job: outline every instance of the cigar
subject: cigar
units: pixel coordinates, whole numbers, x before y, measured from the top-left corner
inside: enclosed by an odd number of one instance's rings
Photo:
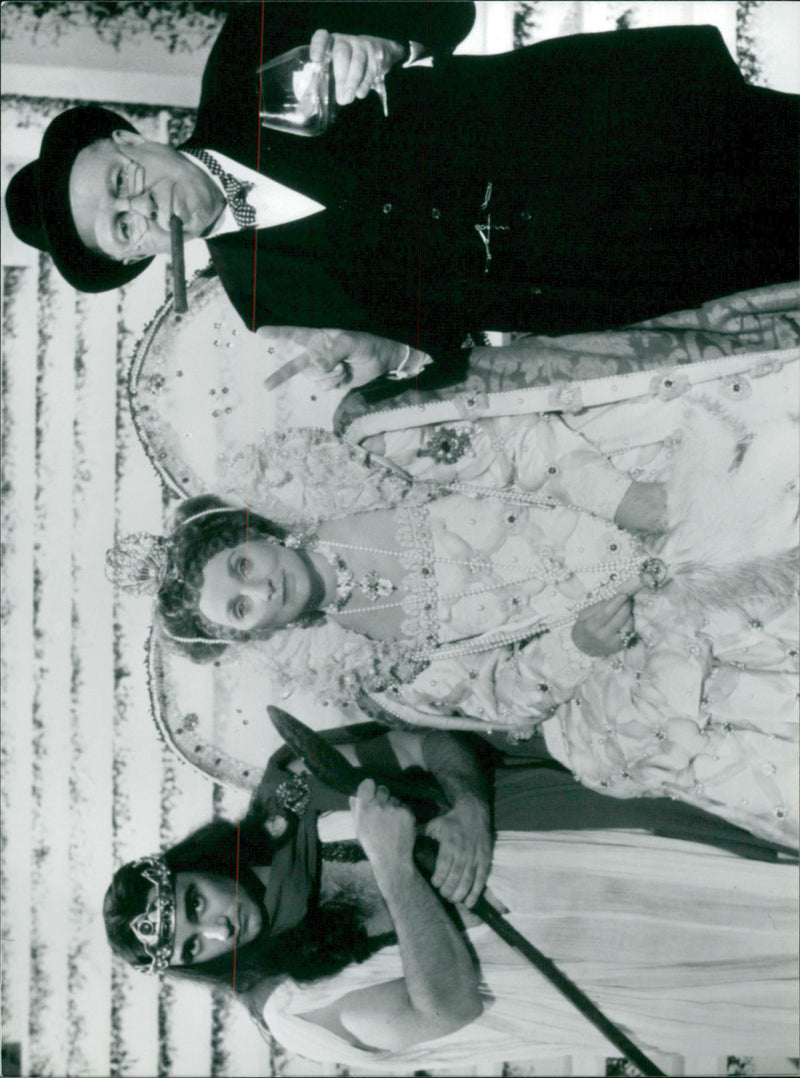
[[[171,245],[173,285],[174,309],[176,313],[184,313],[188,311],[185,275],[185,267],[183,241],[183,225],[181,220],[177,215],[173,214],[170,219]]]

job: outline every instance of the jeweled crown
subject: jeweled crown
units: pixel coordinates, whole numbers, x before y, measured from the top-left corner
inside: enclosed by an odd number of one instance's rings
[[[168,539],[140,531],[123,538],[106,553],[106,576],[116,586],[132,593],[143,595],[156,595],[167,575],[170,558],[170,544]]]
[[[141,858],[132,863],[132,867],[139,869],[142,878],[155,885],[155,893],[150,899],[145,910],[130,920],[131,931],[142,945],[150,962],[136,967],[144,973],[155,974],[164,970],[170,965],[173,953],[176,921],[174,877],[162,855],[154,855]]]
[[[170,552],[175,539],[140,531],[124,537],[106,552],[106,578],[116,586],[132,593],[143,595],[156,595],[170,572]],[[243,512],[243,506],[217,505],[198,511],[181,522],[179,530],[206,517]]]

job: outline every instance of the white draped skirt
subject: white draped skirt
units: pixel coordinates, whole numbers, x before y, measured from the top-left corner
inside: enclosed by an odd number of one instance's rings
[[[648,1053],[798,1055],[798,874],[795,866],[749,861],[697,844],[659,838],[635,831],[500,833],[489,886],[509,910],[509,919],[569,975],[617,1025]],[[534,1060],[576,1052],[619,1053],[531,966],[483,924],[468,930],[483,977],[484,1012],[479,1019],[451,1035],[398,1054],[365,1051],[302,1017],[347,993],[402,976],[398,947],[386,948],[365,962],[308,986],[284,982],[265,1003],[264,1023],[287,1049],[314,1060],[369,1068],[375,1072],[488,1065],[504,1061]]]

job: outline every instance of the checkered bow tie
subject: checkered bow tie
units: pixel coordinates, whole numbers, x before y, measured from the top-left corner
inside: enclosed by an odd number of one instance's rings
[[[253,185],[241,182],[220,166],[212,155],[201,149],[189,149],[184,151],[197,159],[215,176],[222,182],[225,192],[228,205],[239,228],[253,228],[256,223],[256,211],[247,201],[247,194]]]

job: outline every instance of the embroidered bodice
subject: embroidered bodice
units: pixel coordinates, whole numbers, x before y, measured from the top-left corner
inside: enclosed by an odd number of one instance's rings
[[[354,615],[368,631],[388,611],[397,610],[402,637],[417,655],[429,659],[441,653],[485,650],[571,623],[581,608],[617,588],[626,579],[635,574],[642,559],[638,542],[611,522],[580,509],[545,499],[523,501],[522,495],[487,492],[476,498],[454,493],[425,505],[400,506],[393,511],[396,540],[395,551],[370,546],[368,537],[363,543],[323,543],[323,549],[341,550],[354,558],[359,552],[394,553],[404,575],[392,594],[374,597],[372,606],[352,600],[338,613],[342,624],[353,624]],[[352,530],[361,537],[369,535],[370,515],[364,515]]]
[[[648,453],[652,478],[666,483],[669,529],[651,551],[668,567],[669,581],[661,590],[644,589],[633,597],[636,638],[631,646],[605,658],[590,658],[577,649],[556,610],[569,611],[569,599],[544,589],[531,602],[551,620],[548,634],[500,641],[487,651],[445,641],[459,639],[474,621],[487,629],[480,639],[485,646],[495,626],[513,622],[496,593],[455,602],[448,614],[438,602],[441,647],[413,681],[389,686],[376,699],[397,720],[446,728],[507,730],[511,738],[526,738],[542,721],[549,750],[585,784],[615,797],[668,796],[687,800],[771,840],[791,846],[798,842],[797,723],[797,476],[788,451],[796,436],[797,366],[795,362],[752,382],[739,375],[729,388],[747,399],[734,411],[723,382],[718,403],[707,390],[681,398],[681,413],[663,418],[635,402],[596,416],[594,434],[613,445],[620,432],[636,429],[637,409],[646,412],[651,447],[633,448],[619,457],[631,475]],[[555,589],[565,592],[587,586],[578,570],[581,560],[602,557],[603,537],[597,518],[560,509],[539,518],[533,509],[518,524],[505,519],[506,533],[491,556],[497,563],[513,549],[530,560],[552,544],[574,573]],[[434,541],[479,549],[495,514],[495,502],[466,518],[454,511],[445,523],[430,524]],[[437,502],[425,508],[426,518],[436,522]],[[527,584],[518,597],[529,602],[534,585]],[[613,529],[605,531],[608,543],[621,544]]]
[[[438,621],[438,645],[473,642],[479,650],[573,622],[579,610],[637,573],[642,551],[636,539],[611,523],[584,510],[556,504],[551,507],[516,505],[488,498],[473,499],[454,494],[444,502],[398,510],[407,518],[409,532],[415,531],[422,551],[429,544],[437,563],[433,586],[420,568],[420,597],[424,608],[435,590]]]

